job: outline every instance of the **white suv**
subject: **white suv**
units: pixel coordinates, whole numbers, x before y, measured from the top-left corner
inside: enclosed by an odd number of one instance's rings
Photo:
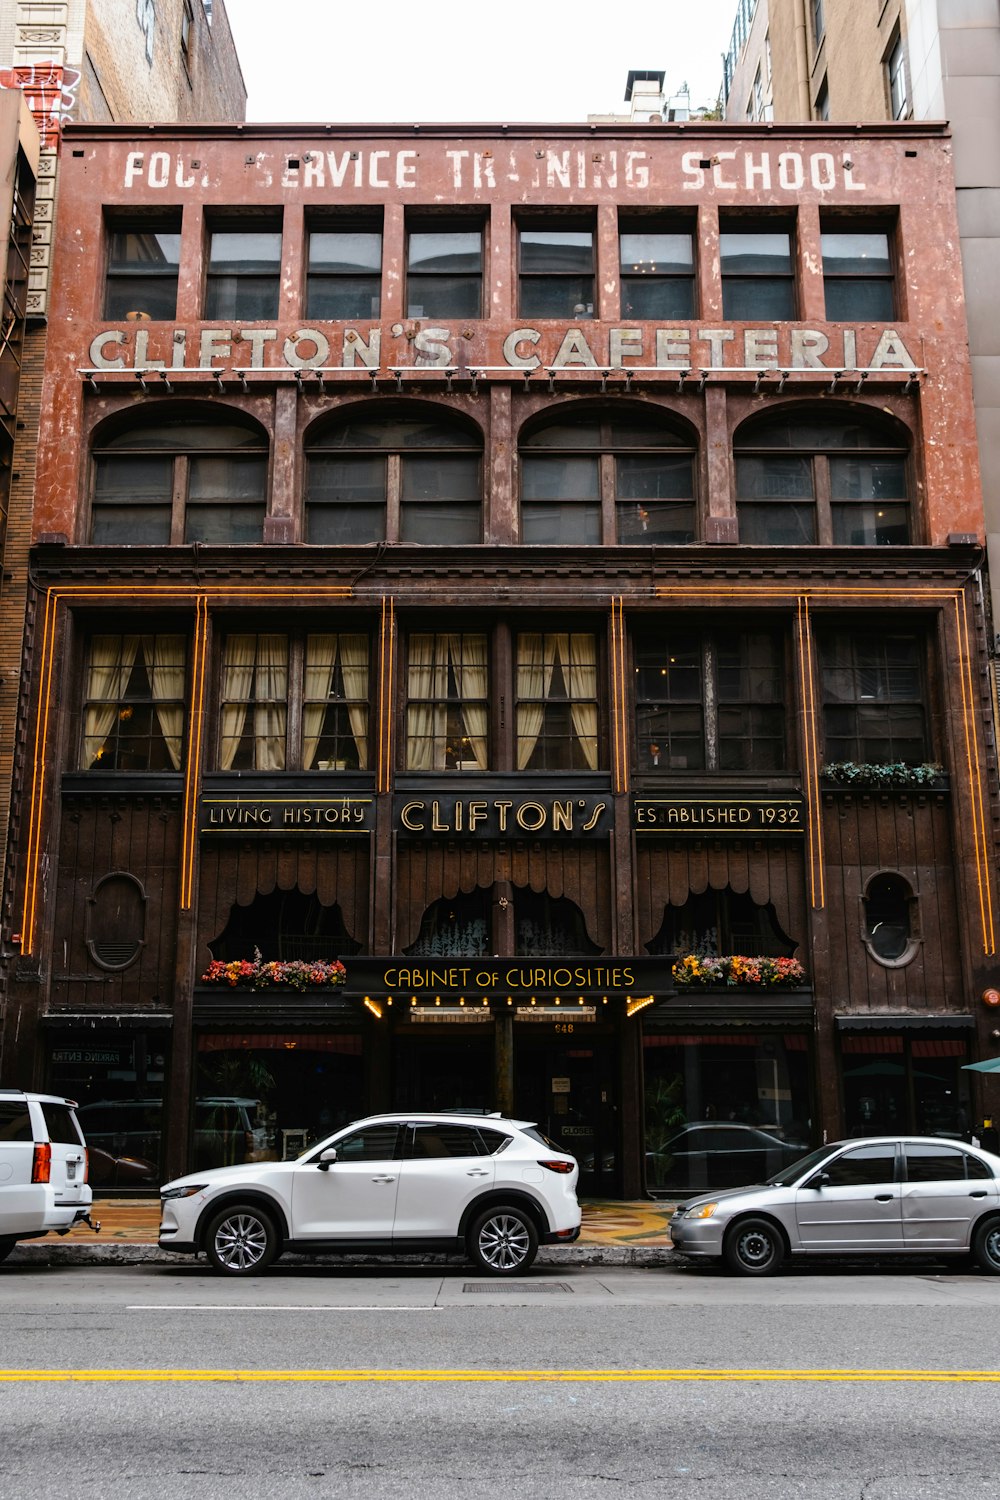
[[[160,1248],[185,1253],[205,1252],[217,1273],[237,1275],[262,1271],[286,1249],[298,1253],[358,1252],[396,1254],[433,1251],[464,1252],[486,1274],[509,1275],[528,1269],[540,1243],[571,1242],[578,1238],[581,1216],[576,1194],[578,1163],[529,1124],[489,1115],[415,1114],[378,1115],[349,1125],[292,1161],[249,1164],[194,1172],[161,1188]]]
[[[93,1196],[87,1181],[87,1148],[75,1114],[76,1103],[59,1096],[2,1088],[0,1092],[0,1261],[5,1260],[19,1240],[42,1237],[48,1233],[66,1234],[78,1221],[88,1221]]]

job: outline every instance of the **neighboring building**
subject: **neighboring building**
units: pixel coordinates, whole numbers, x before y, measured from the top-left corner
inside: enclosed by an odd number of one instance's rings
[[[992,653],[1000,643],[1000,443],[1000,59],[1000,10],[995,0],[892,0],[878,6],[863,0],[739,0],[730,50],[725,62],[725,119],[732,121],[763,118],[785,123],[814,118],[834,121],[947,120],[951,128],[959,228],[973,373],[973,386],[982,473],[993,622]]]
[[[79,1098],[99,1139],[166,1172],[251,1151],[280,1154],[373,1106],[500,1108],[537,1121],[579,1154],[587,1192],[677,1188],[680,1156],[666,1144],[684,1122],[726,1124],[709,1176],[757,1174],[782,1146],[898,1126],[960,1134],[975,1103],[961,1065],[983,1046],[991,1016],[979,998],[996,965],[995,776],[980,578],[982,516],[948,136],[943,126],[777,128],[682,122],[598,126],[67,127],[38,470],[25,691],[28,761],[18,813],[16,931],[4,1050],[6,1076]],[[344,961],[346,984],[255,988],[237,983],[258,950],[264,963]],[[724,986],[685,984],[710,957],[742,957]],[[689,1185],[706,1169],[699,1131]]]
[[[23,765],[23,721],[19,725],[18,709],[42,369],[44,363],[62,126],[68,121],[243,120],[247,96],[223,1],[211,0],[0,0],[0,106],[16,115],[22,99],[35,119],[28,124],[35,143],[27,152],[35,181],[32,193],[16,191],[18,254],[29,256],[27,285],[19,285],[15,339],[10,338],[6,314],[0,349],[0,371],[12,360],[22,377],[16,418],[10,403],[9,371],[4,395],[5,431],[14,448],[0,467],[0,486],[5,520],[0,571],[0,828],[7,832],[12,783]],[[0,942],[0,966],[12,955],[8,942]],[[2,909],[9,918],[11,890],[5,883]],[[0,871],[4,871],[5,847],[0,855]]]

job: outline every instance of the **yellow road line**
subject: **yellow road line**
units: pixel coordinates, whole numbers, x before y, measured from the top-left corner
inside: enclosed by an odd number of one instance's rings
[[[298,1370],[200,1369],[0,1369],[0,1383],[35,1382],[232,1382],[447,1383],[452,1382],[481,1383],[531,1382],[540,1383],[593,1382],[616,1383],[695,1382],[801,1382],[1000,1383],[1000,1370],[840,1369],[521,1369],[499,1370],[450,1369],[306,1369]]]

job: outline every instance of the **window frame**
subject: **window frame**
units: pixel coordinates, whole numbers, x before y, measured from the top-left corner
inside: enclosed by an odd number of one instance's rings
[[[517,317],[535,321],[552,320],[571,323],[595,321],[600,317],[599,300],[599,263],[596,212],[582,213],[578,211],[568,215],[555,214],[547,215],[530,214],[515,220],[517,305]],[[524,269],[524,234],[564,235],[587,234],[590,240],[590,271],[541,269]],[[571,309],[563,308],[551,311],[532,311],[525,307],[525,290],[543,284],[568,285],[575,280],[589,284],[589,292],[584,290]]]
[[[902,285],[898,249],[898,221],[881,216],[849,218],[823,213],[820,218],[820,239],[825,303],[828,284],[843,287],[852,283],[878,283],[889,287],[889,311],[873,314],[865,309],[849,311],[834,316],[825,305],[824,310],[827,322],[868,323],[882,322],[891,323],[906,316],[901,304]],[[824,242],[827,236],[870,236],[885,235],[888,267],[886,272],[836,271],[828,273]]]
[[[225,210],[213,212],[205,221],[204,280],[202,303],[202,322],[256,323],[274,321],[279,318],[282,271],[284,260],[284,240],[283,211],[243,212]],[[249,237],[256,235],[272,235],[278,238],[277,258],[272,271],[263,272],[252,269],[213,269],[213,250],[216,237],[223,235]],[[266,281],[274,299],[268,310],[241,307],[241,298],[247,284],[253,280]],[[233,282],[231,293],[232,307],[214,305],[219,297],[227,300],[224,287],[225,282]]]
[[[927,631],[915,620],[908,629],[893,629],[884,618],[869,621],[841,622],[837,627],[825,629],[817,634],[817,700],[826,762],[852,761],[858,764],[927,763],[934,760],[935,714],[928,698],[928,686],[933,679],[928,660],[931,644]],[[888,686],[888,674],[895,669],[915,672],[917,680],[913,695],[861,692],[863,672],[880,673]],[[922,725],[920,749],[913,755],[903,755],[897,745],[907,737],[892,731],[891,718],[895,706],[902,712],[910,712]],[[854,696],[832,696],[827,682],[831,675],[842,671],[852,675],[857,685]],[[883,716],[887,726],[880,735],[864,728],[863,704],[885,705]],[[889,644],[906,642],[912,647],[912,660],[903,667],[887,662]],[[837,710],[852,717],[852,732],[832,733],[831,714]],[[889,753],[876,756],[864,749],[867,740],[889,738]],[[881,651],[881,660],[873,664],[863,660],[858,646]]]
[[[244,621],[234,615],[214,621],[216,643],[213,664],[211,767],[214,774],[276,776],[295,774],[313,778],[319,776],[374,776],[374,749],[372,741],[376,684],[373,673],[375,658],[375,631],[373,622],[366,616],[355,619],[349,614],[337,613],[288,625],[282,617],[270,622],[263,616]],[[239,700],[225,696],[228,643],[236,637],[255,637],[254,672],[257,665],[257,643],[261,637],[282,638],[285,644],[284,662],[285,686],[284,697],[265,700],[283,705],[285,726],[281,735],[283,763],[280,767],[258,767],[256,750],[249,765],[240,754],[240,745],[254,745],[263,737],[251,721],[256,697]],[[361,696],[336,701],[330,689],[328,702],[348,715],[347,729],[327,732],[325,716],[320,723],[311,765],[305,766],[308,706],[322,701],[308,693],[309,641],[326,636],[336,636],[338,662],[344,637],[364,637],[367,643],[366,690]],[[333,738],[338,745],[351,737],[358,752],[357,734],[350,720],[351,707],[366,709],[364,729],[367,765],[343,765],[336,762],[354,757],[319,757],[323,740]],[[246,702],[245,719],[229,766],[224,766],[225,751],[224,718],[226,703]]]
[[[919,899],[910,882],[896,870],[880,870],[866,881],[860,900],[860,936],[874,962],[887,969],[904,968],[916,957],[923,940],[920,925],[920,906]],[[883,952],[874,936],[881,923],[872,924],[873,907],[879,898],[879,887],[893,881],[903,888],[900,894],[906,917],[905,940],[897,954]]]
[[[365,214],[331,217],[317,213],[307,217],[304,272],[305,290],[304,304],[306,317],[314,320],[360,322],[376,321],[382,316],[382,280],[385,256],[385,236],[382,216]],[[321,235],[365,235],[378,237],[378,271],[312,269],[312,248],[314,237]],[[350,281],[366,283],[370,301],[377,305],[368,313],[331,313],[315,306],[321,288],[341,286]]]
[[[176,319],[182,242],[183,210],[178,208],[148,216],[108,216],[104,226],[105,266],[102,287],[101,316],[105,321],[118,322],[143,321],[171,321]],[[117,236],[147,236],[175,236],[177,240],[177,258],[175,270],[164,275],[153,269],[145,270],[145,266],[155,267],[155,262],[136,261],[132,270],[127,260],[120,262],[115,258],[115,240]],[[111,311],[114,300],[113,292],[134,285],[138,291],[152,282],[171,282],[173,289],[173,305],[170,311],[154,315],[140,306],[120,311]]]
[[[484,317],[484,289],[487,283],[487,221],[482,217],[449,216],[439,220],[432,216],[426,217],[415,212],[406,219],[404,258],[405,274],[404,293],[406,317],[426,320],[442,318],[477,321]],[[479,244],[479,271],[454,272],[440,268],[414,270],[410,260],[414,237],[421,236],[473,235],[477,236]],[[413,311],[414,299],[412,294],[415,286],[433,289],[451,280],[460,280],[477,287],[476,311],[421,305],[421,311]]]
[[[621,319],[637,322],[696,317],[698,305],[697,263],[695,225],[689,217],[678,214],[635,215],[621,212],[618,221],[619,301]],[[647,272],[628,272],[623,242],[627,237],[656,236],[687,238],[692,256],[690,272],[653,269]],[[654,287],[671,287],[684,286],[688,292],[688,308],[682,311],[633,310],[627,302],[627,290],[633,284]]]
[[[885,70],[889,118],[896,121],[909,118],[911,114],[908,60],[902,32],[897,29],[890,43],[885,56]],[[902,85],[901,90],[896,86],[901,79]]]
[[[86,776],[108,772],[124,776],[183,776],[187,762],[191,706],[191,642],[187,622],[142,621],[139,628],[123,629],[121,619],[106,624],[99,620],[88,623],[81,640],[80,695],[78,701],[78,726],[73,753],[73,769]],[[176,658],[160,664],[182,672],[180,695],[156,694],[150,674],[147,643],[151,643],[155,657],[160,642],[180,643]],[[119,642],[114,664],[104,663],[104,670],[113,673],[101,694],[93,673],[101,668],[94,660],[95,642]],[[163,722],[163,713],[172,708],[181,711],[177,734],[176,765],[168,747],[169,733]],[[117,726],[134,720],[137,708],[141,710],[146,727],[141,737],[117,734]],[[99,718],[88,728],[88,716],[99,705],[116,706],[103,734]],[[124,757],[140,758],[124,747],[145,744],[144,764],[120,765]],[[130,695],[129,688],[138,669],[145,675],[148,692]],[[130,662],[125,662],[123,649],[126,639],[134,638],[137,646]],[[163,745],[163,756],[152,756],[153,744]],[[89,739],[96,745],[96,753],[91,756],[86,745]],[[108,744],[113,746],[103,765]],[[155,759],[167,762],[163,764],[150,764]]]
[[[572,408],[547,410],[540,419],[524,425],[518,442],[518,497],[517,536],[520,546],[606,546],[657,545],[682,546],[697,544],[701,534],[699,453],[696,439],[684,432],[680,422],[665,407],[646,412],[595,410],[583,414]],[[620,497],[628,458],[653,459],[658,456],[686,460],[690,463],[691,497]],[[532,474],[531,461],[552,460],[553,466],[561,459],[593,460],[597,495],[526,496],[526,479]],[[689,510],[690,524],[682,538],[651,536],[648,543],[621,534],[623,513],[634,506],[642,517],[644,505]],[[536,527],[524,524],[535,519],[531,507],[564,509],[572,506],[589,507],[591,525],[596,519],[598,535],[593,539],[557,536],[546,539],[526,535]],[[671,444],[647,444],[619,442],[614,438],[616,423],[627,427],[631,422],[672,432],[681,441]],[[566,425],[596,434],[596,442],[537,443],[533,441],[550,429]]]
[[[723,305],[723,319],[728,322],[794,321],[799,317],[798,254],[797,222],[794,214],[779,210],[772,215],[745,215],[739,211],[724,210],[720,213],[719,234],[719,268]],[[728,271],[725,267],[725,242],[728,236],[788,236],[788,270],[742,268]],[[745,292],[756,286],[778,289],[787,294],[781,309],[755,307],[736,312],[732,305],[732,296],[738,290]],[[727,306],[727,289],[731,295]]]

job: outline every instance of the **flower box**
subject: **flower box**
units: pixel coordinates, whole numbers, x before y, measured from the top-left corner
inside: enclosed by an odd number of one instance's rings
[[[750,990],[801,988],[805,983],[805,974],[801,963],[792,958],[738,955],[702,957],[692,953],[678,959],[673,966],[672,973],[677,989],[702,989],[706,988]]]
[[[226,961],[214,960],[200,977],[202,983],[236,989],[260,991],[275,989],[302,991],[344,985],[346,978],[345,966],[338,960],[330,961],[313,960],[265,961],[259,951],[255,950],[253,960],[241,959]]]

